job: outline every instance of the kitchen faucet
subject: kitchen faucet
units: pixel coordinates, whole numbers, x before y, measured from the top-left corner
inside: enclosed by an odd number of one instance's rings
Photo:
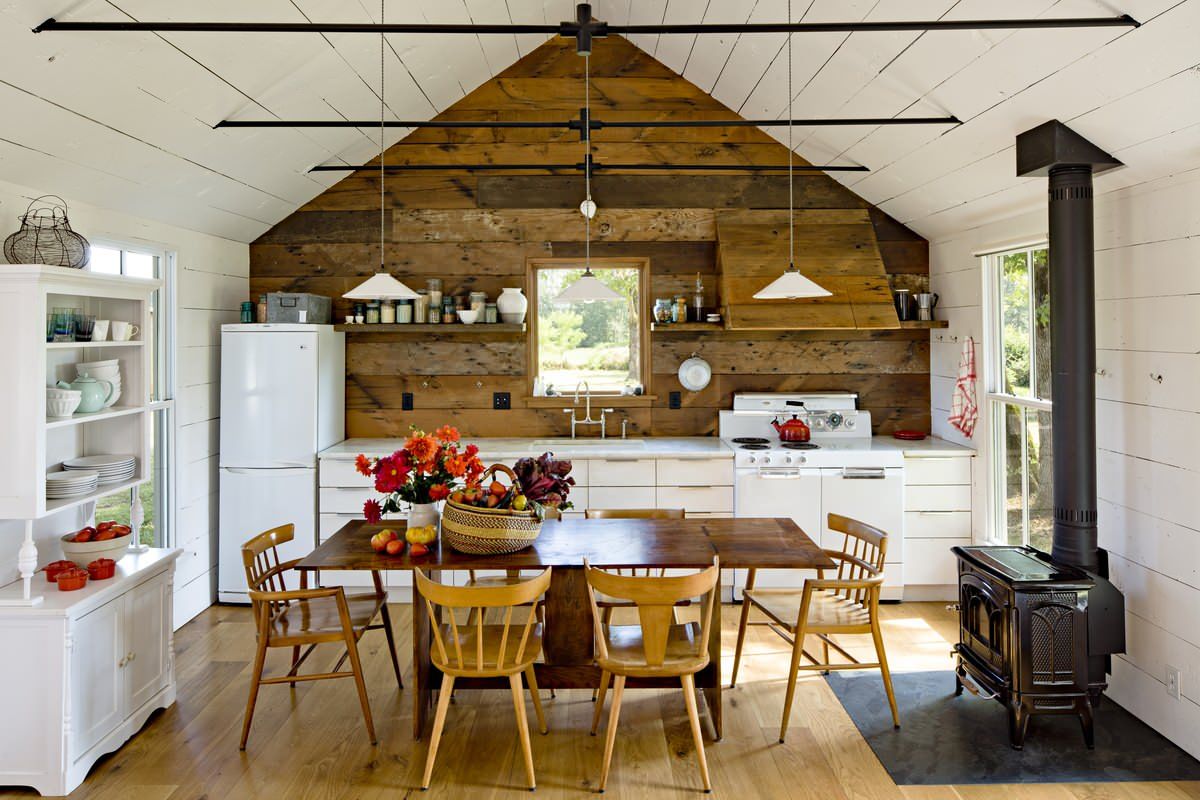
[[[591,403],[590,386],[586,380],[581,380],[575,386],[573,408],[563,409],[563,413],[571,413],[571,439],[576,438],[576,426],[581,425],[600,425],[600,438],[606,438],[606,413],[614,413],[614,408],[601,408],[600,419],[591,419]],[[576,417],[576,407],[578,406],[581,386],[583,387],[585,403],[585,417],[581,419]]]

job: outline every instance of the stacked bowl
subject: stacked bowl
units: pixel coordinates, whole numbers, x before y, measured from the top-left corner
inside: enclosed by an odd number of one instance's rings
[[[121,382],[120,363],[118,359],[111,359],[100,361],[80,363],[75,364],[76,371],[79,376],[87,375],[93,378],[111,383],[113,391],[109,400],[105,403],[105,407],[110,407],[116,404],[121,395]]]
[[[76,410],[81,403],[82,391],[47,387],[47,401],[46,414],[48,418],[61,418],[70,417]]]

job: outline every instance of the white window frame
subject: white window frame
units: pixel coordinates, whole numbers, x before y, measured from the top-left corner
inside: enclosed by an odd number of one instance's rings
[[[177,253],[164,244],[109,237],[96,237],[91,240],[91,245],[121,251],[121,274],[125,275],[125,254],[129,252],[157,257],[159,278],[162,283],[157,311],[156,328],[156,396],[148,402],[152,423],[156,426],[155,437],[161,448],[156,466],[166,470],[160,485],[162,497],[155,496],[156,507],[155,524],[159,547],[175,546],[175,530],[176,470],[173,461],[176,452],[175,409],[174,402],[176,386],[177,276]]]
[[[1007,525],[1002,522],[1006,497],[1006,466],[1003,462],[1006,430],[1003,414],[996,412],[1006,404],[1021,407],[1024,414],[1027,410],[1052,412],[1052,402],[1033,397],[1024,397],[1004,392],[1004,362],[1001,311],[1000,266],[1003,257],[1022,252],[1026,253],[1032,281],[1033,251],[1049,248],[1048,240],[1043,238],[1033,242],[980,253],[984,281],[984,375],[985,385],[984,400],[990,435],[990,447],[986,539],[992,544],[1007,544]],[[1029,476],[1026,468],[1022,474],[1024,544],[1029,544]],[[1021,436],[1022,464],[1028,465],[1027,437]],[[1029,295],[1031,324],[1034,317],[1034,293],[1031,288]],[[1035,341],[1031,340],[1030,363],[1035,364]],[[1031,374],[1031,392],[1036,388],[1036,382]]]

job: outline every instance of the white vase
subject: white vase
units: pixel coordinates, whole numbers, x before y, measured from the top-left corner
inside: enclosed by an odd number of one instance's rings
[[[440,509],[438,503],[412,503],[410,507],[407,518],[407,527],[412,528],[438,524],[440,516]]]
[[[524,322],[528,306],[528,301],[519,287],[503,288],[497,300],[497,308],[502,322],[510,324],[520,324]]]

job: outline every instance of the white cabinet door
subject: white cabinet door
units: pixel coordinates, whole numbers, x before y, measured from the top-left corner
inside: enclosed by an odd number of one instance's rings
[[[170,635],[172,595],[165,572],[135,587],[124,596],[125,652],[126,664],[124,668],[128,699],[127,714],[131,714],[149,701],[168,684],[171,670]]]
[[[68,757],[72,763],[117,727],[126,716],[125,698],[126,694],[123,662],[125,651],[122,630],[124,623],[124,597],[119,597],[84,616],[71,625],[70,676],[69,682],[71,695],[70,722],[74,735],[69,738],[71,745]]]
[[[605,509],[623,509],[656,508],[656,488],[652,485],[647,486],[595,486],[589,487],[588,508]]]

